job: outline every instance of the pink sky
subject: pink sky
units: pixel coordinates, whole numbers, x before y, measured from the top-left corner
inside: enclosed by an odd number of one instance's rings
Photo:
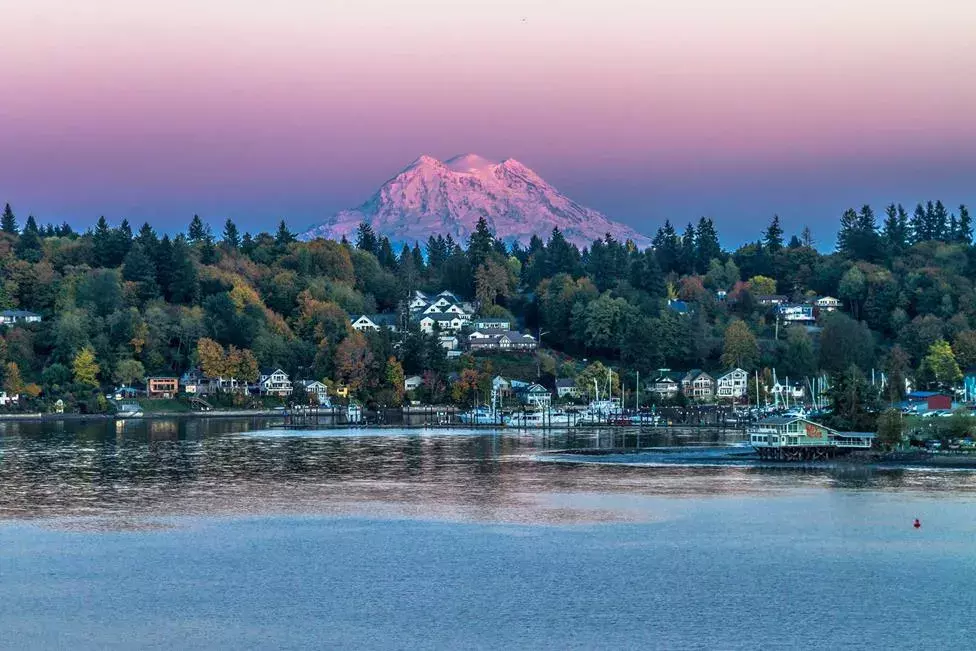
[[[217,222],[231,214],[253,227],[266,227],[280,214],[299,226],[365,199],[382,181],[422,152],[443,158],[462,152],[520,159],[573,197],[648,232],[666,217],[681,222],[711,213],[727,233],[778,210],[790,224],[836,216],[849,202],[934,199],[964,201],[976,168],[976,4],[959,0],[906,1],[610,0],[595,2],[532,0],[467,3],[426,0],[328,0],[127,2],[120,0],[1,0],[4,29],[0,47],[0,199],[46,219],[71,218],[82,224],[97,216],[185,220],[195,210]]]

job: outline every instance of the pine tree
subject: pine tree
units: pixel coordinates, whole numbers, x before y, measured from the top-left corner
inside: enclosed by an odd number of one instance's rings
[[[921,203],[916,206],[910,221],[910,225],[913,244],[930,240],[932,237],[926,212]]]
[[[936,201],[931,210],[931,219],[933,239],[946,240],[951,239],[948,211],[941,201]],[[932,205],[930,201],[928,205]]]
[[[709,264],[712,259],[721,259],[722,253],[717,232],[711,219],[701,217],[698,223],[695,235],[695,242],[697,250],[696,255],[696,268],[699,273],[704,273],[708,268]]]
[[[905,249],[907,242],[907,234],[902,216],[904,215],[904,211],[901,207],[891,204],[886,207],[885,212],[886,216],[882,228],[882,237],[887,251],[892,255],[896,255]]]
[[[114,245],[112,234],[112,230],[109,226],[104,216],[101,216],[97,222],[94,230],[92,234],[92,240],[93,254],[95,266],[102,267],[109,267],[113,256]]]
[[[956,236],[956,241],[968,244],[972,244],[973,230],[972,221],[968,209],[965,205],[960,205]]]
[[[851,258],[857,231],[857,225],[858,217],[856,212],[852,209],[846,209],[841,217],[837,238],[837,250]]]
[[[296,241],[296,237],[288,228],[284,219],[282,219],[279,223],[275,238],[275,243],[279,246],[286,246]]]
[[[377,258],[382,266],[390,270],[395,271],[397,266],[397,259],[389,239],[384,237],[380,240]]]
[[[237,250],[240,246],[240,236],[237,227],[229,217],[225,223],[223,234],[223,243],[232,250]]]
[[[17,257],[28,262],[35,263],[39,261],[43,255],[39,229],[33,216],[29,215],[23,232],[20,238],[14,246]]]
[[[249,232],[245,232],[241,240],[241,251],[246,255],[250,255],[255,250],[256,246],[252,236]]]
[[[808,226],[804,226],[801,232],[801,242],[803,246],[813,248],[815,243],[811,230]]]
[[[171,277],[168,290],[171,302],[189,305],[195,303],[199,295],[199,286],[196,267],[190,253],[190,249],[186,239],[180,234],[174,240],[172,246]]]
[[[359,226],[357,230],[357,238],[356,245],[358,249],[377,255],[380,247],[376,236],[370,224],[364,221]]]
[[[769,225],[765,231],[763,237],[763,242],[765,249],[771,253],[775,253],[782,249],[783,245],[783,230],[780,225],[780,219],[778,215],[774,215]]]
[[[659,228],[652,241],[653,249],[657,258],[658,264],[664,274],[671,273],[677,269],[680,250],[680,241],[674,228],[668,219],[663,226]]]
[[[133,245],[126,256],[122,266],[122,276],[124,280],[137,283],[139,297],[143,300],[148,300],[158,295],[158,288],[156,277],[157,273],[154,262],[141,243],[137,241]]]
[[[19,230],[16,218],[9,203],[6,203],[3,212],[2,217],[0,217],[0,230],[9,234],[17,234]]]
[[[194,244],[203,240],[206,235],[207,231],[206,227],[200,217],[195,213],[188,227],[187,239],[190,244]]]
[[[681,274],[695,274],[696,252],[696,242],[694,226],[689,221],[682,236],[680,244],[678,269]]]
[[[468,255],[472,268],[476,268],[487,260],[494,248],[495,242],[494,236],[488,226],[487,222],[483,216],[478,219],[475,229],[471,234],[469,238],[468,249]]]

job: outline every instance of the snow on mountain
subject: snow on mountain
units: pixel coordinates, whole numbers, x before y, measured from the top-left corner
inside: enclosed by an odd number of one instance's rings
[[[498,163],[473,154],[465,154],[442,162],[430,156],[421,156],[382,186],[377,193],[356,209],[342,211],[326,221],[302,234],[303,239],[325,238],[338,239],[344,236],[353,241],[360,222],[366,221],[378,234],[386,236],[394,243],[424,242],[432,234],[450,235],[464,245],[480,217],[484,217],[497,237],[507,242],[518,241],[526,245],[533,234],[546,241],[555,226],[570,240],[582,248],[608,233],[621,241],[630,239],[643,248],[649,245],[649,239],[627,226],[610,220],[599,212],[582,206],[563,195],[527,167],[512,158]]]

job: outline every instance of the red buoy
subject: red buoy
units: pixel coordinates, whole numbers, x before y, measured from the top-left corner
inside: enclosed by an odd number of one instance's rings
[[[913,526],[915,529],[919,529],[921,526],[920,520],[917,517],[914,521]]]

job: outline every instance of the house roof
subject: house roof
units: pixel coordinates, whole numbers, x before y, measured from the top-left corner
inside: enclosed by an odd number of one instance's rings
[[[273,368],[264,368],[260,370],[260,375],[265,376],[269,376],[275,373],[280,372],[283,374],[287,375],[284,370],[278,367]]]
[[[570,388],[575,387],[575,380],[571,378],[557,378],[555,381],[555,386],[558,388]]]
[[[479,317],[473,320],[479,323],[502,323],[506,324],[511,323],[511,319],[499,318],[487,318]]]

